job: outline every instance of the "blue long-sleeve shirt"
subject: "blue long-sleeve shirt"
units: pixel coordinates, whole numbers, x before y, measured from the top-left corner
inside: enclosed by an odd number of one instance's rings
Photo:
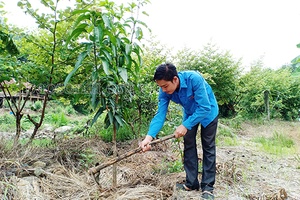
[[[169,103],[171,99],[175,103],[182,105],[184,111],[183,114],[183,120],[182,124],[189,130],[194,126],[199,123],[205,127],[213,121],[217,116],[219,111],[217,101],[211,87],[199,73],[195,71],[185,71],[177,73],[180,80],[180,87],[178,91],[177,90],[172,94],[168,94],[162,91],[160,87],[159,94],[159,100],[157,113],[151,121],[147,135],[149,135],[154,138],[162,128],[165,121]]]

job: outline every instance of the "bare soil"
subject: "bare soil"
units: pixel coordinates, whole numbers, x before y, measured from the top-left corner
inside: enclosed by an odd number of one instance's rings
[[[19,147],[12,150],[5,148],[4,139],[0,144],[0,199],[86,199],[126,200],[141,199],[200,199],[200,191],[185,192],[181,191],[176,191],[174,187],[176,183],[184,181],[186,173],[182,172],[169,173],[167,163],[180,159],[180,153],[183,143],[177,143],[172,140],[154,146],[151,151],[144,153],[138,153],[117,163],[117,187],[112,187],[112,166],[102,169],[98,177],[99,186],[92,176],[87,173],[88,169],[94,166],[94,160],[104,163],[112,159],[112,144],[103,142],[98,138],[88,138],[77,137],[58,140],[55,145],[46,148],[28,147]],[[285,122],[277,121],[264,124],[243,123],[241,130],[237,134],[237,144],[233,146],[227,146],[225,142],[219,141],[217,148],[217,174],[215,188],[215,199],[241,200],[245,199],[256,200],[276,200],[283,199],[300,200],[300,122]],[[275,155],[264,152],[257,143],[253,142],[253,138],[259,136],[271,137],[274,132],[286,134],[295,141],[294,152],[289,154]],[[136,148],[140,139],[118,144],[119,155]],[[200,159],[202,155],[200,141],[198,141],[198,152]],[[201,171],[198,178],[201,179]]]

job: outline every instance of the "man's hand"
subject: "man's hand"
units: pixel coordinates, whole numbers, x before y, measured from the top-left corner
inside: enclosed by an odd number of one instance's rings
[[[182,125],[181,125],[179,126],[178,126],[174,132],[175,138],[178,138],[184,136],[187,132],[187,128]]]
[[[145,152],[151,149],[151,146],[148,144],[152,141],[152,137],[148,135],[147,135],[143,141],[139,143],[139,147],[143,148],[142,149],[142,152]]]

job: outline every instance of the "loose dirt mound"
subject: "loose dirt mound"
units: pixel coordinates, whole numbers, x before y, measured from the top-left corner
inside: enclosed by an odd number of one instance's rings
[[[175,183],[184,181],[185,177],[184,172],[169,173],[165,163],[181,159],[179,153],[182,147],[170,140],[156,146],[149,152],[136,154],[117,163],[117,188],[112,188],[112,165],[100,171],[99,177],[99,185],[95,182],[94,178],[87,173],[88,169],[94,165],[93,161],[95,160],[101,163],[105,162],[112,158],[111,144],[104,143],[98,138],[90,138],[86,139],[77,137],[72,139],[57,141],[57,143],[46,148],[22,147],[12,149],[6,149],[5,141],[1,141],[0,146],[0,199],[73,199],[100,199],[113,200],[118,199],[123,200],[146,199],[199,199],[200,192],[187,192],[174,190]],[[300,162],[294,155],[277,157],[261,152],[251,140],[258,129],[264,134],[268,134],[259,126],[255,127],[245,124],[238,138],[239,143],[235,146],[217,146],[218,155],[217,162],[217,176],[215,188],[216,199],[248,199],[252,200],[261,199],[271,200],[288,199],[292,200],[300,199],[299,187],[300,183]],[[138,140],[120,144],[118,146],[120,155],[137,147]],[[291,127],[287,125],[286,130],[290,130],[291,137],[299,138],[299,124]],[[199,156],[203,155],[199,146]],[[201,179],[201,172],[198,177]]]

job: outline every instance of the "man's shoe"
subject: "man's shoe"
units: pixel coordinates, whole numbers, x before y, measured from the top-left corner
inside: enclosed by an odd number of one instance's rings
[[[203,191],[202,194],[201,198],[207,200],[214,200],[214,196],[212,191]]]
[[[188,187],[184,184],[176,183],[176,189],[179,190],[189,191],[196,190],[200,190],[198,189],[192,189]]]

